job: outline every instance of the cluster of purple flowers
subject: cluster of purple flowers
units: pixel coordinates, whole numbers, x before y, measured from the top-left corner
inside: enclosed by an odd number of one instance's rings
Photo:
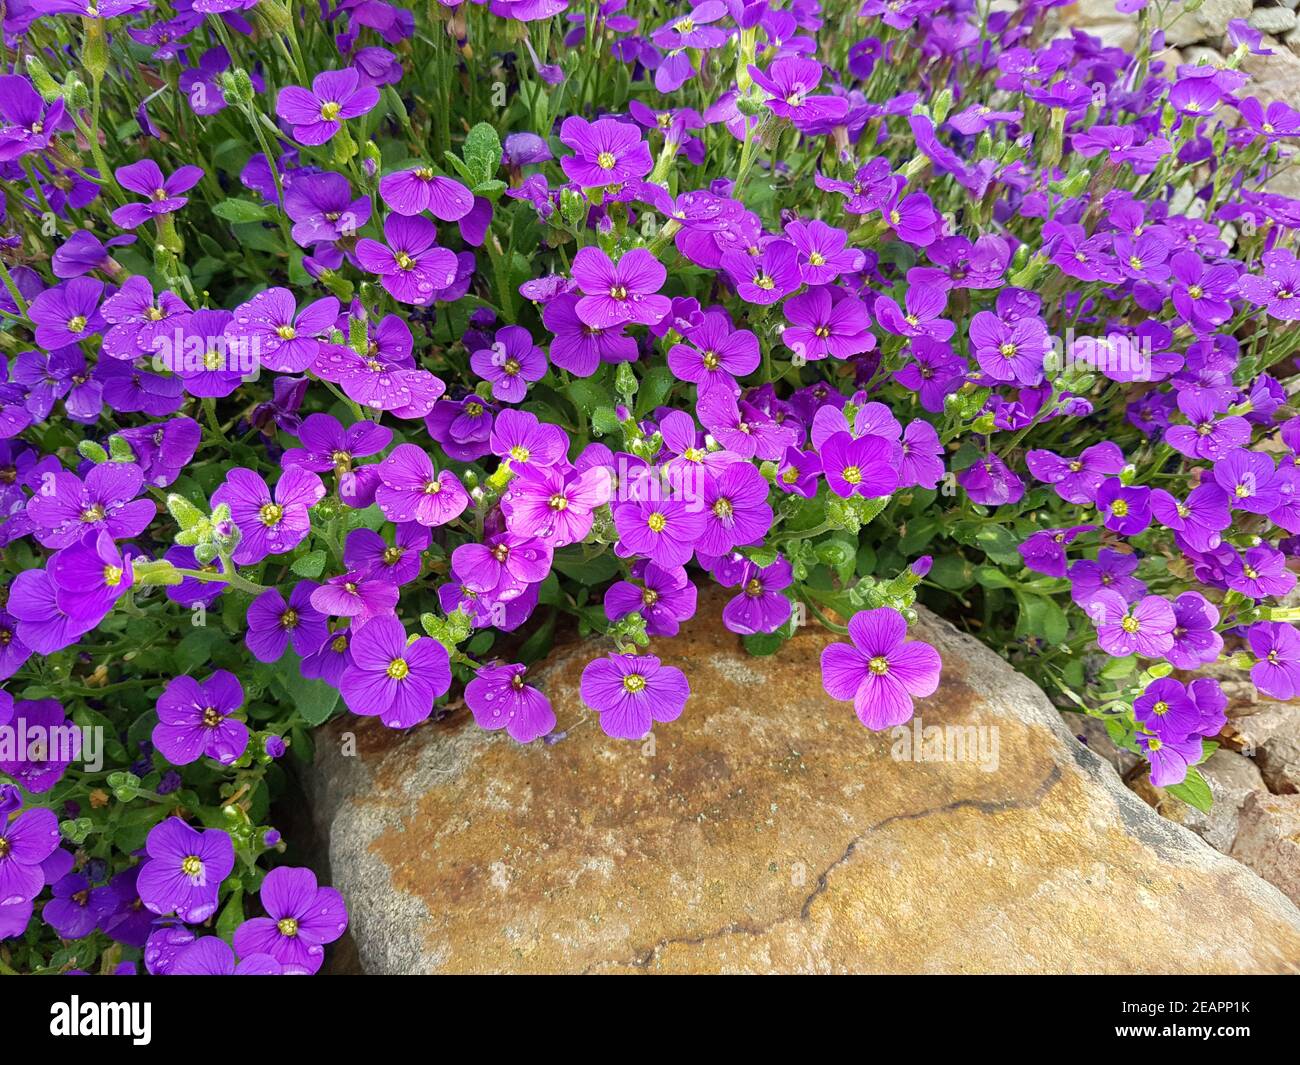
[[[19,701],[0,688],[0,727],[112,726],[114,771],[90,785],[68,775],[76,747],[0,759],[0,939],[17,940],[38,920],[60,939],[121,944],[153,974],[312,974],[348,922],[343,900],[304,869],[273,863],[285,844],[268,824],[279,759],[340,708],[404,730],[465,705],[477,724],[522,744],[558,742],[576,708],[554,707],[529,672],[559,624],[609,638],[582,672],[578,695],[609,738],[635,741],[689,713],[691,687],[668,642],[715,595],[722,625],[757,655],[776,651],[810,615],[847,637],[821,653],[821,686],[875,731],[903,724],[940,683],[936,648],[906,637],[917,599],[972,614],[982,636],[1064,700],[1107,719],[1118,742],[1148,759],[1156,786],[1185,786],[1225,725],[1225,694],[1203,667],[1231,660],[1274,699],[1300,696],[1300,613],[1290,605],[1300,556],[1300,414],[1291,404],[1300,347],[1300,203],[1265,187],[1300,139],[1300,112],[1253,96],[1238,63],[1169,67],[1158,30],[1130,53],[1079,32],[1051,37],[1048,0],[997,12],[964,0],[700,0],[663,17],[624,0],[573,11],[566,0],[494,0],[471,20],[461,0],[416,15],[382,0],[345,0],[328,17],[225,0],[155,10],[143,0],[21,0],[2,15],[7,38],[33,33],[40,53],[0,76],[0,173],[14,190],[0,219],[0,310],[11,354],[0,390],[0,680],[38,691]],[[1258,33],[1235,21],[1229,35],[1242,55],[1262,47]],[[147,77],[105,79],[110,50]],[[183,90],[135,98],[150,83]]]

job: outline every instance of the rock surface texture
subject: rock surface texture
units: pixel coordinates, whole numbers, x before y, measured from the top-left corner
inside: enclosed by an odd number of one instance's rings
[[[904,760],[901,740],[863,729],[848,706],[822,693],[817,662],[831,634],[809,626],[774,658],[750,658],[718,621],[722,599],[708,594],[680,636],[655,648],[666,662],[687,670],[694,692],[681,718],[640,743],[609,740],[578,698],[579,673],[599,647],[591,643],[558,649],[536,674],[556,706],[564,739],[522,747],[476,728],[464,710],[403,736],[350,716],[319,737],[317,765],[309,782],[336,884],[348,900],[360,966],[370,972],[1300,972],[1300,911],[1272,886],[1141,803],[1105,762],[1077,742],[1040,691],[980,644],[925,612],[913,633],[941,650],[946,677],[937,695],[917,704],[923,727],[965,727],[965,760]]]

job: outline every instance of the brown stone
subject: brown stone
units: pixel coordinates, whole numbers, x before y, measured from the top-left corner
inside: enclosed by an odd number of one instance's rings
[[[656,642],[655,653],[688,673],[694,692],[679,721],[656,727],[653,743],[611,741],[577,696],[581,669],[603,647],[593,642],[556,650],[535,678],[554,702],[564,739],[525,747],[477,729],[465,712],[399,736],[366,719],[347,717],[320,734],[312,789],[336,884],[348,900],[360,963],[369,972],[1300,972],[1300,910],[1248,870],[1157,815],[1127,790],[1107,764],[1075,741],[1041,691],[980,644],[924,611],[913,634],[938,646],[946,666],[940,691],[917,705],[924,725],[996,728],[996,771],[970,761],[903,761],[890,756],[895,737],[863,730],[849,705],[828,699],[819,685],[819,652],[834,636],[810,626],[772,658],[750,658],[718,621],[723,600],[715,591],[701,596],[699,612],[676,639]],[[357,757],[344,755],[345,733],[355,733]]]
[[[1241,812],[1239,833],[1231,854],[1280,889],[1296,903],[1300,905],[1300,794],[1274,795],[1258,792],[1247,801]]]

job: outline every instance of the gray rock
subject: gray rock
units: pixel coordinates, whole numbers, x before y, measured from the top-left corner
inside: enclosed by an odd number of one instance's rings
[[[360,965],[368,972],[1293,972],[1300,957],[1300,911],[1276,889],[1142,803],[1100,757],[1078,744],[1047,697],[988,649],[924,611],[911,634],[936,646],[944,659],[944,681],[911,728],[878,734],[864,730],[848,705],[828,699],[817,680],[821,650],[836,637],[809,625],[772,658],[751,658],[717,621],[724,599],[714,588],[676,640],[656,641],[652,652],[688,673],[693,691],[682,716],[637,744],[608,739],[577,695],[581,669],[604,648],[594,642],[560,648],[532,674],[554,704],[564,739],[524,747],[476,727],[465,711],[401,735],[371,720],[347,717],[321,730],[309,785],[336,886],[347,898]]]
[[[1285,7],[1260,7],[1254,9],[1247,21],[1250,26],[1265,33],[1279,35],[1286,33],[1295,28],[1297,23],[1297,16],[1295,11]]]
[[[1269,789],[1276,793],[1300,793],[1300,703],[1277,704],[1275,715],[1275,726],[1257,748],[1255,756]]]
[[[1278,888],[1296,903],[1300,904],[1300,795],[1273,795],[1258,793],[1250,797],[1242,810],[1240,828],[1232,855]]]
[[[1213,804],[1208,814],[1184,804],[1180,823],[1195,832],[1221,853],[1231,853],[1239,831],[1240,811],[1252,794],[1267,792],[1259,769],[1250,759],[1226,749],[1219,749],[1199,768],[1213,792]]]

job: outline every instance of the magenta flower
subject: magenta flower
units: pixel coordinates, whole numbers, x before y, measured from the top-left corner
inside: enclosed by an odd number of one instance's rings
[[[907,624],[899,611],[884,607],[856,613],[847,624],[852,644],[832,643],[823,650],[821,661],[823,687],[833,699],[852,701],[858,717],[867,728],[877,731],[904,723],[912,718],[914,711],[912,698],[930,696],[938,687],[942,663],[939,654],[931,645],[918,641],[906,642]]]
[[[280,91],[276,104],[276,114],[291,127],[294,138],[304,145],[318,145],[328,142],[341,130],[343,121],[366,114],[377,105],[380,95],[378,88],[372,85],[362,85],[358,69],[349,67],[341,70],[324,71],[314,77],[311,90],[296,86],[287,86]]]
[[[614,622],[634,612],[640,612],[646,623],[646,632],[652,636],[676,636],[681,623],[695,615],[698,591],[683,566],[667,569],[645,560],[640,560],[632,566],[632,581],[617,581],[605,592],[604,607],[606,617]]]
[[[421,167],[383,176],[379,184],[380,198],[399,215],[414,216],[426,211],[442,221],[456,221],[467,216],[474,206],[474,195],[458,181],[436,174],[431,167]]]
[[[873,350],[877,340],[870,330],[870,320],[865,304],[854,296],[828,286],[819,286],[788,299],[782,307],[787,323],[782,332],[782,342],[799,357],[811,362],[830,356],[842,359]]]
[[[37,345],[49,351],[75,344],[103,330],[104,321],[99,310],[100,301],[104,288],[103,282],[91,277],[78,277],[39,293],[28,306],[28,316],[35,326],[34,334]]]
[[[1139,734],[1136,739],[1151,767],[1150,776],[1151,783],[1158,787],[1167,787],[1183,782],[1190,767],[1198,762],[1203,752],[1203,741],[1199,735],[1164,740],[1158,736]]]
[[[554,365],[579,377],[591,377],[602,364],[635,361],[638,356],[637,342],[624,334],[624,323],[606,327],[595,327],[584,322],[576,310],[580,297],[573,295],[563,295],[548,302],[542,312],[543,325],[554,334],[550,346],[550,360]]]
[[[512,481],[502,499],[502,508],[511,531],[521,536],[541,536],[557,548],[579,542],[586,537],[593,523],[593,510],[609,501],[612,489],[609,470],[598,465],[582,471],[556,466],[534,468],[531,464]]]
[[[669,368],[677,378],[696,384],[701,391],[721,386],[735,393],[737,379],[753,372],[759,366],[761,358],[757,337],[751,331],[735,329],[727,312],[721,308],[712,308],[704,313],[700,323],[685,335],[685,343],[674,344],[669,350],[667,358]]]
[[[647,249],[636,248],[626,252],[616,265],[599,247],[585,247],[574,256],[571,274],[584,295],[575,306],[580,319],[589,326],[604,329],[630,322],[653,325],[670,312],[671,300],[658,294],[666,279],[666,269]]]
[[[212,494],[211,505],[228,504],[231,514],[231,519],[240,532],[240,539],[232,554],[232,560],[238,565],[253,564],[273,554],[282,554],[293,549],[309,534],[311,525],[309,511],[326,494],[324,485],[316,474],[298,467],[290,467],[283,472],[275,488],[274,497],[260,476],[248,468],[234,467],[227,472],[226,481]]]
[[[844,230],[833,227],[818,219],[806,221],[795,219],[785,225],[784,233],[796,250],[796,260],[804,283],[811,286],[826,285],[835,280],[842,274],[859,272],[865,264],[864,252],[847,246],[848,235]]]
[[[556,717],[549,701],[539,690],[525,683],[526,666],[521,665],[483,666],[465,687],[465,699],[478,725],[486,730],[506,729],[511,738],[520,743],[528,743],[551,732],[556,725]]]
[[[814,95],[821,81],[823,70],[822,65],[814,60],[791,56],[777,59],[766,72],[751,64],[748,68],[751,79],[771,97],[764,101],[773,114],[788,119],[795,124],[834,121],[844,118],[848,111],[848,101],[841,97]]]
[[[159,720],[152,733],[152,740],[156,748],[175,766],[189,765],[205,755],[224,765],[232,765],[243,753],[247,746],[249,731],[245,723],[230,716],[243,704],[244,692],[237,678],[226,670],[217,670],[202,684],[187,675],[171,680],[155,705]]]
[[[774,303],[800,287],[802,280],[794,246],[786,240],[773,240],[757,255],[750,255],[747,251],[739,250],[725,251],[721,258],[721,265],[734,281],[738,295],[748,303],[762,306]]]
[[[451,682],[450,660],[446,648],[436,640],[422,636],[409,643],[404,625],[396,617],[385,616],[372,619],[355,631],[350,644],[351,662],[341,676],[339,689],[349,709],[361,716],[378,716],[387,727],[402,729],[409,728],[429,718],[436,700],[448,690]]]
[[[223,831],[215,829],[199,831],[184,823],[179,817],[169,816],[150,830],[146,842],[147,860],[142,864],[137,881],[139,896],[145,907],[159,915],[175,914],[183,921],[190,924],[200,924],[217,911],[219,887],[234,867],[234,848],[230,837]]]
[[[792,566],[786,558],[778,556],[776,561],[763,568],[746,559],[736,576],[739,593],[724,606],[722,618],[727,629],[741,635],[774,632],[789,621],[792,611],[791,599],[781,592],[793,583]]]
[[[1104,441],[1086,449],[1075,458],[1064,458],[1050,451],[1038,449],[1030,450],[1026,456],[1026,463],[1033,476],[1040,481],[1053,485],[1058,495],[1068,502],[1088,506],[1096,497],[1098,488],[1107,477],[1119,474],[1124,469],[1125,459],[1119,447],[1112,442]]]
[[[231,976],[236,975],[259,976],[274,976],[285,975],[285,970],[275,959],[266,954],[251,954],[237,962],[234,950],[223,940],[216,936],[205,936],[181,948],[165,975],[174,976]]]
[[[1150,525],[1152,518],[1150,501],[1151,489],[1138,486],[1125,486],[1118,477],[1109,477],[1102,482],[1096,493],[1096,505],[1102,516],[1102,522],[1106,528],[1126,536],[1131,536],[1142,532]]]
[[[575,153],[561,158],[561,166],[570,180],[585,188],[597,188],[621,184],[646,177],[654,166],[649,147],[641,138],[640,131],[635,125],[608,118],[590,122],[577,116],[570,116],[561,125],[559,139]]]
[[[768,504],[769,484],[757,468],[746,462],[734,462],[724,467],[717,475],[704,479],[702,498],[703,527],[696,539],[696,548],[704,555],[722,555],[734,547],[759,543],[773,523],[773,511]]]
[[[339,300],[331,295],[315,301],[299,312],[292,292],[285,288],[268,288],[235,309],[233,322],[227,326],[227,335],[246,339],[263,366],[274,371],[286,373],[299,373],[312,367],[322,347],[322,340],[331,334],[339,313]]]
[[[415,522],[427,527],[443,525],[457,518],[470,504],[469,495],[455,474],[449,470],[436,471],[428,454],[416,445],[404,443],[395,448],[379,466],[380,484],[375,494],[376,501],[386,517],[393,522]]]
[[[705,512],[698,502],[681,499],[651,500],[618,502],[612,507],[615,526],[619,535],[619,546],[626,553],[644,556],[663,568],[679,567],[689,561],[704,530],[706,522]]]
[[[879,436],[867,436],[856,438],[846,432],[838,432],[829,437],[823,444],[821,450],[821,463],[829,486],[835,494],[845,498],[855,495],[871,498],[890,495],[899,485],[899,448]]]
[[[1216,630],[1220,616],[1217,607],[1197,591],[1188,591],[1178,596],[1173,605],[1176,623],[1173,632],[1173,645],[1166,654],[1167,660],[1177,668],[1191,670],[1216,660],[1223,649],[1223,639]]]
[[[407,217],[395,214],[388,217],[384,223],[386,245],[369,238],[361,238],[356,245],[356,259],[365,270],[378,275],[385,290],[400,302],[422,305],[429,302],[455,282],[458,268],[456,254],[436,244],[437,232],[434,224],[421,216]]]
[[[671,722],[679,717],[690,694],[688,680],[679,668],[660,664],[660,659],[652,655],[611,654],[594,660],[585,667],[580,680],[580,694],[584,703],[600,714],[601,729],[609,736],[620,739],[640,739],[649,733],[654,722]]]
[[[246,965],[254,957],[268,956],[276,961],[286,975],[312,975],[319,970],[324,958],[324,946],[339,939],[349,922],[343,897],[333,888],[319,886],[311,870],[282,866],[269,871],[262,883],[259,894],[268,917],[246,920],[234,931],[233,946]]]

